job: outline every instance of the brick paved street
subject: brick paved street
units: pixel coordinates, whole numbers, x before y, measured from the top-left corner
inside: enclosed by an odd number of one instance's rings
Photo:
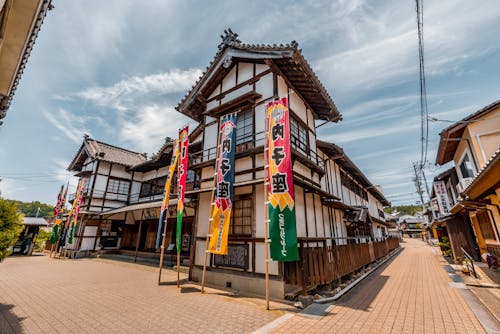
[[[326,310],[326,315],[320,319],[308,317],[301,314],[293,317],[275,330],[276,333],[408,333],[484,333],[484,330],[461,296],[458,290],[449,286],[450,278],[431,247],[419,240],[407,239],[402,245],[405,249],[387,266],[382,268],[371,275],[335,305]]]
[[[9,258],[0,265],[0,333],[184,333],[249,333],[266,325],[291,310],[287,305],[272,303],[272,311],[265,311],[264,302],[260,299],[233,297],[221,291],[209,289],[207,295],[201,295],[196,285],[184,284],[180,291],[175,285],[176,273],[165,269],[163,281],[170,281],[173,285],[156,286],[157,268],[107,260],[60,260],[50,259],[46,256]],[[451,279],[433,249],[419,240],[408,240],[403,244],[404,250],[386,266],[375,272],[334,305],[320,305],[327,313],[323,316],[311,316],[296,314],[272,330],[281,333],[484,333],[482,327],[457,290],[450,286]]]
[[[186,285],[180,290],[175,286],[176,273],[170,270],[163,270],[163,281],[172,281],[173,285],[157,285],[157,268],[99,259],[67,260],[50,259],[46,256],[9,258],[0,265],[0,334],[20,333],[247,333],[266,324],[285,313],[276,309],[287,306],[279,304],[273,304],[274,311],[266,311],[264,302],[258,299],[229,297],[221,291],[209,289],[207,294],[201,295],[195,285]]]

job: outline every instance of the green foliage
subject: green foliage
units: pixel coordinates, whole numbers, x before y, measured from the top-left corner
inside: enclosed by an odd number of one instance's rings
[[[410,205],[398,205],[400,206],[396,206],[384,208],[384,212],[389,213],[391,213],[395,211],[399,212],[402,215],[412,215],[412,216],[417,212],[422,210],[422,206]]]
[[[438,245],[445,256],[452,256],[453,254],[451,249],[451,245],[448,237],[442,237],[440,243],[439,241]]]
[[[24,216],[29,217],[35,217],[37,214],[38,208],[40,208],[38,215],[38,217],[48,218],[52,218],[53,214],[54,206],[39,202],[39,201],[28,202],[24,202],[15,200],[8,200],[15,204],[20,212],[24,214]]]
[[[35,242],[35,250],[39,251],[43,251],[43,249],[47,241],[48,240],[49,240],[51,236],[51,232],[43,229],[40,229],[38,236]]]
[[[18,238],[23,228],[22,221],[22,215],[18,210],[15,204],[10,201],[4,200],[0,198],[0,262],[12,252],[8,249],[14,245]]]

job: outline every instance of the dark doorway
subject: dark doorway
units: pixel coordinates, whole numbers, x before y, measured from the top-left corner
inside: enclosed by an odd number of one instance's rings
[[[149,224],[145,223],[143,223],[141,228],[140,235],[139,249],[145,249],[146,247],[147,236],[149,228]]]

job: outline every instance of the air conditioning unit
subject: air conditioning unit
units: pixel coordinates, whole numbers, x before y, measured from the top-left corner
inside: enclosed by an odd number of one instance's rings
[[[471,176],[460,180],[458,184],[456,186],[457,192],[459,195],[471,184],[472,180]]]

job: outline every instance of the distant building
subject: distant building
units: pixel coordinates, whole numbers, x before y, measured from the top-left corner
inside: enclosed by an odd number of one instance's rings
[[[40,228],[45,228],[49,226],[49,224],[46,219],[37,217],[23,217],[23,225],[24,227],[16,243],[13,248],[13,252],[21,254],[31,256],[34,248],[34,247]]]
[[[452,161],[454,166],[434,178],[433,191],[433,200],[439,212],[432,225],[436,235],[438,231],[444,236],[449,237],[455,258],[463,258],[463,249],[478,260],[480,254],[491,253],[500,256],[500,237],[499,233],[500,223],[499,207],[500,177],[498,159],[500,144],[500,101],[496,101],[446,128],[440,134],[440,141],[437,154],[436,163],[442,165]]]
[[[47,11],[52,8],[51,0],[0,0],[0,125],[4,122],[1,120],[5,117],[24,69]]]

